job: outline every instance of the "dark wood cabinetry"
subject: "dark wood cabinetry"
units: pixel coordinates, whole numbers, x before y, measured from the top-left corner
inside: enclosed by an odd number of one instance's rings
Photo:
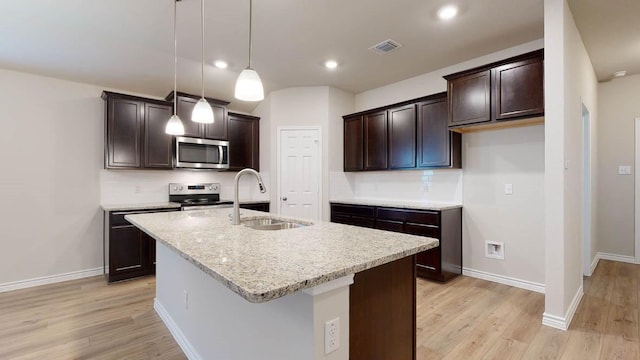
[[[212,107],[214,114],[214,123],[210,124],[202,124],[191,121],[191,114],[195,105],[202,97],[199,96],[178,92],[176,101],[177,105],[177,113],[183,122],[185,128],[185,132],[184,136],[189,137],[203,138],[217,140],[227,140],[228,136],[228,119],[227,108],[228,102],[210,98],[205,98]],[[167,101],[173,101],[174,94],[172,91],[166,98]]]
[[[356,115],[354,116],[348,116],[344,117],[344,171],[359,171],[364,169],[363,162],[363,119],[362,115]]]
[[[344,171],[382,170],[440,168],[461,168],[461,138],[459,134],[452,133],[447,126],[446,92],[408,101],[382,108],[344,116]]]
[[[259,139],[260,135],[259,122],[260,118],[248,115],[233,113],[228,113],[228,129],[229,151],[229,171],[238,171],[244,168],[252,168],[259,172]]]
[[[387,168],[387,111],[380,111],[373,113],[363,115],[364,145],[364,170],[382,170]]]
[[[240,204],[239,207],[243,209],[253,210],[257,211],[268,212],[270,211],[270,203],[268,202],[260,202],[258,203],[250,203]]]
[[[155,274],[155,240],[124,219],[125,215],[134,214],[156,212],[177,211],[180,209],[170,208],[165,209],[115,211],[105,211],[104,256],[105,275],[108,282],[119,281],[152,274]]]
[[[417,272],[419,276],[439,281],[445,281],[456,275],[461,274],[462,264],[462,208],[456,208],[437,211],[433,210],[404,209],[399,208],[331,203],[331,221],[333,222],[365,227],[372,227],[377,229],[404,233],[435,238],[441,242],[439,246],[416,255]]]
[[[445,76],[448,82],[449,119],[448,124],[450,128],[456,131],[464,131],[476,129],[483,127],[501,127],[541,123],[544,112],[544,100],[543,49],[484,66],[454,74]],[[508,123],[502,123],[507,120],[516,121]]]
[[[354,283],[350,286],[349,303],[349,360],[390,359],[400,359],[407,360],[416,358],[416,274],[415,257],[411,256],[354,274]]]
[[[172,136],[165,134],[164,130],[166,123],[172,114],[172,105],[168,102],[109,92],[103,92],[102,96],[106,103],[105,120],[105,168],[112,169],[126,168],[171,169],[173,165],[172,144]]]
[[[416,168],[416,106],[413,104],[387,110],[388,112],[388,153],[389,169]]]
[[[427,100],[425,100],[417,104],[418,113],[417,120],[417,167],[422,168],[431,168],[444,167],[461,168],[461,134],[453,132],[449,130],[445,119],[447,118],[447,104],[446,93],[442,93]]]

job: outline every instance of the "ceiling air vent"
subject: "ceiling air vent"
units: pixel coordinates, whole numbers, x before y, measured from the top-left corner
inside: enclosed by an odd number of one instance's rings
[[[402,46],[401,44],[393,40],[389,39],[388,39],[369,48],[371,50],[379,54],[385,54],[394,51]]]

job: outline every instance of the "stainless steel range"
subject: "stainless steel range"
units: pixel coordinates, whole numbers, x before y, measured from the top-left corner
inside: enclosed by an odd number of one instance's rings
[[[185,184],[179,183],[169,183],[169,201],[180,203],[182,211],[191,210],[199,210],[211,208],[229,208],[233,207],[233,201],[220,201],[220,183],[214,183]]]

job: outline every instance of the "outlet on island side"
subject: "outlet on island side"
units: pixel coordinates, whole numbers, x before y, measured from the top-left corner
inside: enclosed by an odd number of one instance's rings
[[[489,258],[504,260],[504,243],[502,242],[490,241],[485,241],[485,256]]]
[[[338,317],[334,319],[330,320],[325,323],[325,354],[328,354],[338,349],[339,347],[339,328],[340,322]]]

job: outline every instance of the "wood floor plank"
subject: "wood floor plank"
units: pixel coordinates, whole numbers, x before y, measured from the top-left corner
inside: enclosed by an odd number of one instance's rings
[[[568,333],[569,335],[567,342],[561,357],[563,359],[596,360],[600,358],[602,343],[602,333],[586,330],[576,330]]]
[[[542,326],[529,346],[522,359],[551,360],[559,359],[563,351],[568,339],[568,332],[544,326]]]

